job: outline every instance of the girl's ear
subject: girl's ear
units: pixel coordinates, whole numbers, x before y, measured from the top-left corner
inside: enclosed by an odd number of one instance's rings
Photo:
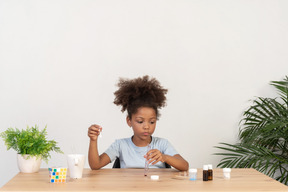
[[[126,121],[129,127],[131,127],[132,126],[131,121],[128,115],[126,118]]]

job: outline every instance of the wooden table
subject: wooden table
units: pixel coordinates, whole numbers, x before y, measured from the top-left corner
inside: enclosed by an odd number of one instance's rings
[[[198,176],[196,181],[190,181],[187,176],[183,176],[185,172],[179,172],[173,169],[150,169],[147,177],[144,176],[144,169],[106,169],[96,170],[84,169],[83,175],[83,179],[68,179],[66,183],[50,183],[48,169],[42,169],[37,173],[28,174],[22,173],[18,174],[0,189],[0,191],[49,191],[101,191],[105,192],[114,191],[139,191],[143,192],[164,191],[175,191],[179,192],[184,191],[197,191],[201,192],[208,191],[227,191],[231,192],[236,191],[254,191],[288,191],[288,187],[253,169],[232,169],[230,180],[225,180],[223,177],[222,169],[214,169],[214,176],[213,181],[202,181],[202,170],[198,168]],[[159,175],[159,180],[155,181],[150,179],[150,175]]]

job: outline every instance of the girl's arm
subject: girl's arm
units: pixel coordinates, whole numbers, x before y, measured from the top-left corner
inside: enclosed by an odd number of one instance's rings
[[[98,125],[91,125],[88,129],[88,135],[90,138],[90,142],[88,155],[88,159],[90,167],[92,170],[99,169],[110,163],[110,159],[108,155],[105,153],[99,156],[97,143],[98,137],[100,133],[100,130],[102,130],[102,127]]]
[[[164,156],[164,161],[162,162],[165,162],[175,168],[179,170],[180,171],[187,171],[189,168],[189,164],[181,155],[177,154],[173,156],[166,155],[162,155]]]
[[[148,162],[153,164],[151,165],[153,165],[160,161],[163,162],[165,162],[175,168],[179,170],[180,171],[186,171],[189,169],[189,165],[188,163],[181,155],[177,154],[173,156],[166,155],[161,153],[158,149],[152,149],[147,153],[145,157],[150,161]]]

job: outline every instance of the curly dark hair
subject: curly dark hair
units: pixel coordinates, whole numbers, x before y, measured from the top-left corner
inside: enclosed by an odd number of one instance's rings
[[[116,96],[114,100],[114,104],[122,106],[121,112],[127,110],[128,116],[131,120],[132,114],[135,114],[140,107],[150,107],[154,109],[158,118],[160,115],[158,109],[162,108],[162,107],[166,106],[166,98],[165,94],[167,94],[168,90],[163,88],[160,84],[159,81],[154,78],[151,78],[147,75],[145,76],[133,79],[128,79],[120,78],[119,83],[116,85],[120,88],[113,94]]]

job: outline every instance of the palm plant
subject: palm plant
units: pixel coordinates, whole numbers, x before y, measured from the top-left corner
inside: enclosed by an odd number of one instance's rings
[[[226,167],[247,168],[253,168],[287,185],[288,181],[288,78],[287,76],[281,81],[273,81],[269,84],[273,86],[278,90],[279,97],[273,98],[266,98],[258,97],[253,101],[253,105],[249,109],[244,112],[243,118],[240,123],[239,143],[235,144],[221,143],[217,148],[225,151],[223,152],[214,154],[224,156],[224,157],[217,166],[222,168]]]

